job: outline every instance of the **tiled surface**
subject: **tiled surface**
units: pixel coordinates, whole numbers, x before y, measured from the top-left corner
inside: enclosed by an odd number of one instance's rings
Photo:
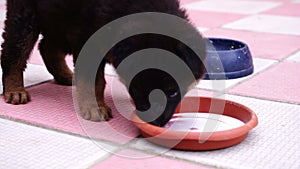
[[[111,157],[105,161],[93,167],[92,169],[103,169],[101,168],[109,169],[113,169],[120,168],[122,165],[122,168],[139,169],[143,168],[144,169],[161,168],[176,169],[180,168],[191,169],[208,169],[208,168],[200,166],[196,164],[193,164],[182,161],[176,161],[169,159],[157,156],[147,157],[145,156],[149,156],[149,154],[145,154],[137,151],[129,150],[124,150],[121,152],[122,156],[115,156]],[[145,157],[147,158],[142,158]]]
[[[24,74],[24,85],[26,86],[30,86],[41,83],[42,82],[47,81],[53,79],[53,76],[49,73],[48,73],[47,69],[43,66],[31,64],[28,64]],[[0,82],[0,94],[2,94],[3,90],[2,84],[2,80]],[[2,79],[2,72],[0,74],[0,79]]]
[[[297,52],[291,56],[287,59],[289,61],[300,62],[300,51]]]
[[[298,141],[300,138],[299,134],[300,130],[298,124],[298,120],[300,108],[300,105],[296,105],[283,103],[278,103],[274,102],[235,96],[226,96],[226,99],[242,103],[252,109],[257,114],[259,121],[258,127],[251,131],[246,139],[238,145],[225,149],[212,151],[192,152],[175,151],[175,150],[168,151],[167,149],[160,147],[141,139],[132,144],[131,147],[139,149],[144,151],[151,152],[168,156],[171,158],[178,158],[213,166],[221,168],[234,168],[238,169],[247,168],[265,169],[267,168],[274,169],[289,168],[298,169],[300,166],[299,155],[300,157],[300,145]]]
[[[205,89],[213,91],[218,91],[225,92],[232,87],[245,81],[256,75],[258,73],[264,70],[277,63],[277,61],[264,59],[256,58],[253,61],[254,66],[254,70],[253,74],[248,76],[236,79],[224,80],[204,80],[200,81],[198,85],[196,87],[201,89]]]
[[[183,5],[194,3],[192,2],[197,2],[199,0],[182,0],[184,1],[180,1],[181,6],[185,6]]]
[[[216,12],[204,11],[194,10],[190,10],[188,11],[189,17],[190,19],[193,24],[197,26],[209,28],[215,28],[227,23],[243,18],[245,15],[238,14],[224,13]]]
[[[241,84],[230,90],[230,93],[238,94],[256,97],[273,100],[283,100],[281,101],[300,103],[300,90],[299,85],[300,81],[299,70],[300,63],[284,62],[250,79],[247,83]],[[251,91],[251,93],[248,92]]]
[[[299,18],[300,14],[300,4],[292,3],[288,3],[284,5],[282,5],[280,6],[269,10],[263,13],[266,14],[278,15],[291,16],[298,16]]]
[[[300,21],[299,17],[276,16],[274,15],[264,15],[260,14],[262,15],[254,15],[228,24],[224,25],[224,28],[253,31],[259,32],[272,33],[282,34],[291,35],[300,35],[299,29],[300,25]]]
[[[134,108],[131,104],[125,88],[119,81],[114,69],[110,66],[106,67],[106,76],[108,83],[105,93],[108,103],[113,109],[114,119],[107,123],[95,123],[83,120],[77,117],[72,100],[72,87],[60,86],[51,81],[46,82],[53,78],[47,71],[37,49],[34,50],[25,73],[25,83],[27,87],[34,85],[28,89],[32,97],[32,102],[26,105],[15,106],[4,104],[1,95],[0,106],[0,168],[44,168],[48,169],[57,168],[185,168],[248,168],[252,169],[257,168],[271,169],[282,168],[300,168],[299,125],[298,121],[300,108],[299,72],[300,62],[300,25],[299,0],[181,0],[181,5],[188,10],[191,20],[205,37],[217,37],[235,39],[247,43],[253,56],[255,69],[255,73],[245,78],[221,81],[202,81],[186,96],[219,96],[225,93],[226,98],[243,104],[254,110],[259,119],[259,124],[241,144],[226,149],[211,151],[196,151],[196,152],[168,150],[150,143],[139,137],[139,133],[129,120],[130,114]],[[5,0],[0,0],[0,26],[2,29],[5,16]],[[69,66],[73,68],[72,59],[69,55],[67,61]],[[0,93],[2,93],[2,86],[0,81]]]
[[[6,16],[6,10],[4,5],[0,5],[0,23],[1,21],[0,26],[1,28],[4,27],[4,22],[3,21],[5,20]],[[2,4],[1,1],[0,4]]]
[[[279,34],[264,33],[247,31],[235,30],[226,29],[222,29],[218,28],[220,29],[214,29],[205,31],[204,34],[207,37],[219,37],[239,40],[244,42],[248,45],[253,56],[261,58],[281,60],[295,52],[300,49],[300,36],[285,35]]]
[[[186,9],[194,9],[206,11],[210,11],[225,12],[229,13],[248,14],[254,14],[270,9],[279,5],[279,3],[270,1],[272,2],[262,1],[264,2],[245,0],[241,1],[233,0],[226,0],[225,4],[223,0],[204,0],[202,1],[201,1],[185,5]],[[219,5],[222,4],[222,6]]]
[[[103,147],[98,146],[92,142],[90,140],[61,133],[40,128],[3,119],[0,119],[0,130],[1,128],[0,137],[0,168],[7,169],[9,168],[14,169],[22,169],[26,168],[30,169],[45,168],[67,169],[82,168],[86,168],[93,165],[94,161],[104,158],[111,154],[108,150],[112,151],[116,148],[100,142],[96,143]]]
[[[112,109],[114,118],[107,123],[96,123],[83,120],[77,117],[77,114],[74,108],[72,96],[72,87],[61,86],[50,82],[33,87],[28,90],[31,93],[32,101],[25,105],[19,105],[17,106],[4,103],[3,99],[1,96],[0,105],[0,115],[9,117],[15,119],[24,121],[45,127],[57,129],[76,134],[92,137],[92,138],[108,140],[120,143],[126,143],[139,134],[136,129],[127,118],[128,118],[133,110],[133,107],[124,103],[127,97],[127,93],[124,93],[125,90],[115,90],[114,92],[119,91],[119,96],[116,100],[119,106],[117,110],[114,105],[110,91],[110,86],[108,85],[105,92],[106,98],[106,102]],[[113,82],[112,78],[107,77],[107,81],[111,83]],[[120,83],[115,79],[113,84]]]

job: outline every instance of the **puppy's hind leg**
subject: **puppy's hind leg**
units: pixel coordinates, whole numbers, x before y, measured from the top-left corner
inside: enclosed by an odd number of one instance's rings
[[[34,6],[32,3],[33,1],[24,0],[20,0],[16,1],[8,0],[7,3],[7,17],[5,23],[4,34],[3,32],[4,43],[2,44],[1,65],[3,72],[3,78],[2,76],[4,96],[5,102],[13,104],[24,104],[30,101],[30,97],[28,93],[24,88],[23,76],[23,72],[26,67],[26,62],[38,38],[39,32],[38,24],[35,12]]]
[[[54,77],[58,84],[67,85],[72,85],[72,81],[73,73],[69,68],[66,63],[65,58],[65,53],[60,50],[54,45],[56,43],[52,43],[46,39],[42,39],[40,45],[39,43],[39,48],[41,55],[48,70]]]

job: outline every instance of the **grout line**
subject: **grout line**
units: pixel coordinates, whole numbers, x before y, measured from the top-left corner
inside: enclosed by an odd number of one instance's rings
[[[122,151],[125,150],[132,150],[140,152],[146,154],[152,155],[155,157],[160,157],[178,161],[186,162],[190,164],[200,165],[203,167],[211,169],[216,169],[216,166],[209,165],[201,163],[186,159],[183,159],[179,157],[174,157],[170,155],[159,154],[153,151],[149,150],[144,150],[130,146],[133,144],[137,142],[138,140],[144,138],[140,135],[126,143],[118,146],[120,147],[108,154],[111,154],[100,158],[93,163],[89,168],[91,168],[101,164],[101,162],[105,161],[107,159],[116,155],[117,156],[118,156],[117,153]],[[217,167],[221,169],[223,168]],[[153,157],[148,157],[151,158]],[[170,151],[169,149],[168,151]]]
[[[16,119],[8,116],[0,115],[0,118],[3,119],[23,124],[33,127],[37,127],[39,128],[48,130],[60,133],[61,134],[66,134],[70,136],[72,136],[79,137],[84,139],[88,139],[88,137],[78,134],[65,131],[54,128],[49,127],[40,125],[41,124],[37,124],[31,123],[22,119]]]
[[[215,168],[223,169],[215,166],[214,166],[206,164],[204,164],[200,162],[193,161],[191,160],[178,157],[170,155],[163,154],[159,154],[154,151],[150,150],[144,150],[139,148],[133,147],[128,147],[129,150],[132,150],[144,153],[145,154],[154,155],[156,157],[160,157],[172,160],[184,162],[191,164],[200,165],[204,167],[212,169],[217,169]],[[169,151],[179,151],[181,150],[168,149],[170,150],[166,150]],[[155,144],[155,145],[160,147],[165,148],[165,147],[158,145]],[[182,152],[188,152],[190,151],[186,151],[182,150]],[[133,140],[135,142],[138,140],[135,140],[137,139]],[[142,138],[141,136],[140,138]],[[151,144],[153,144],[152,142]],[[151,158],[150,156],[149,158]]]
[[[103,162],[111,157],[116,156],[117,153],[122,151],[126,149],[129,149],[128,146],[130,143],[131,141],[132,143],[135,139],[135,138],[126,143],[122,145],[119,145],[118,148],[117,148],[114,150],[110,152],[107,153],[109,154],[105,156],[100,158],[97,160],[92,163],[94,164],[92,164],[87,168],[92,168],[98,166],[96,165],[100,165]]]
[[[299,52],[300,52],[300,48],[298,49],[297,50],[292,52],[287,56],[281,59],[281,62],[291,62],[300,63],[298,61],[288,60],[288,59]]]
[[[34,83],[36,84],[32,84],[25,87],[25,89],[27,89],[38,86],[39,85],[40,85],[51,82],[55,79],[50,79],[45,81]],[[3,93],[1,93],[0,96],[3,96]]]
[[[209,89],[204,89],[196,88],[194,89],[199,90],[206,91],[216,93],[218,94],[216,95],[211,96],[214,98],[216,97],[217,98],[223,95],[227,95],[236,96],[244,97],[248,98],[261,100],[274,102],[287,104],[294,105],[300,105],[300,102],[284,101],[280,100],[276,100],[265,98],[260,97],[256,96],[249,96],[236,93],[230,93],[222,91],[217,91]],[[204,97],[206,97],[205,95]]]
[[[230,93],[226,93],[226,95],[235,96],[243,97],[251,99],[255,99],[265,101],[267,101],[279,103],[293,105],[300,105],[300,102],[283,101],[279,100],[271,100],[266,98],[262,98],[254,96],[249,96],[238,94]]]
[[[123,148],[116,148],[116,149],[109,152],[108,151],[106,155],[101,157],[94,161],[93,161],[89,166],[85,167],[89,169],[95,167],[99,165],[104,161],[114,156],[115,154],[116,153],[123,150],[121,149]]]
[[[276,66],[281,63],[282,62],[280,62],[276,60],[273,61],[275,61],[275,62],[271,64],[267,67],[258,72],[257,72],[253,74],[249,76],[251,77],[247,77],[243,80],[242,80],[239,82],[227,88],[223,91],[221,92],[225,93],[230,92],[228,91],[239,85],[259,75],[266,72]],[[273,60],[274,59],[267,59],[269,60]]]
[[[249,80],[254,77],[259,75],[259,74],[263,73],[272,68],[281,63],[276,60],[270,59],[267,60],[271,60],[275,62],[269,65],[269,66],[265,68],[260,71],[250,75],[247,77],[243,77],[246,78],[242,80],[233,85],[228,87],[223,90],[206,89],[200,87],[196,87],[193,89],[203,90],[215,93],[216,91],[217,95],[215,96],[219,96],[223,94],[230,94],[227,92],[233,88]],[[225,82],[226,84],[226,79]],[[234,80],[233,78],[232,80]]]
[[[56,132],[62,134],[67,134],[69,136],[76,137],[84,139],[89,140],[92,142],[99,142],[110,145],[110,146],[114,146],[119,147],[123,146],[124,144],[111,141],[103,139],[93,138],[79,134],[54,128],[46,126],[45,126],[38,124],[31,123],[27,121],[20,119],[18,119],[12,118],[8,116],[0,115],[0,118],[3,119],[27,125],[33,127],[37,127],[42,129],[46,129],[47,130]],[[126,142],[125,144],[127,144]]]

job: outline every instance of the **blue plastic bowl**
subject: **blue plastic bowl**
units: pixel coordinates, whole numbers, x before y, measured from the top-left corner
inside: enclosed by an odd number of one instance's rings
[[[248,47],[245,43],[238,41],[229,39],[215,38],[208,38],[206,43],[207,47],[206,46],[207,51],[206,68],[206,73],[204,79],[212,80],[233,79],[237,78],[244,77],[253,73],[254,68],[253,63],[252,56]]]

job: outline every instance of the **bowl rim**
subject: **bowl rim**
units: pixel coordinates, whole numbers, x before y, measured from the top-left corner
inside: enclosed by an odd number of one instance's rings
[[[229,52],[233,52],[240,51],[245,49],[249,51],[249,48],[247,44],[241,41],[233,39],[225,38],[209,37],[205,39],[209,41],[218,40],[229,41],[239,43],[244,46],[242,46],[242,47],[234,49],[226,50],[214,50],[206,49],[206,52],[209,53],[223,52],[224,53]]]
[[[187,97],[183,100],[192,100],[196,99],[200,101],[206,100],[225,101],[225,106],[230,105],[244,111],[244,113],[248,113],[250,117],[249,121],[242,120],[245,124],[239,127],[227,130],[212,132],[193,132],[173,130],[165,128],[152,125],[143,121],[136,115],[135,110],[132,114],[131,120],[142,132],[150,136],[154,137],[158,137],[162,139],[174,140],[178,140],[179,138],[183,141],[193,140],[195,141],[199,139],[202,134],[206,134],[211,133],[207,141],[225,141],[235,139],[248,134],[249,131],[258,125],[258,119],[256,115],[252,110],[245,106],[236,102],[232,101],[215,98],[205,97]],[[175,113],[179,113],[180,104],[176,109]],[[200,113],[209,113],[207,112],[198,112]],[[196,110],[196,113],[200,110]],[[225,111],[224,116],[229,114],[225,114]],[[237,117],[232,117],[235,118]]]

